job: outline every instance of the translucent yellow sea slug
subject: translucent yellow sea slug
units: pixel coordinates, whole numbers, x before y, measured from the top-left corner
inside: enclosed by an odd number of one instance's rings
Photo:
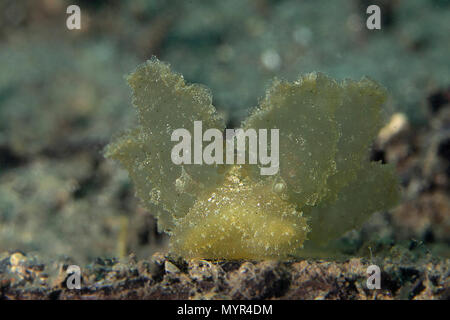
[[[123,135],[107,147],[106,156],[120,161],[126,168],[144,205],[157,216],[159,229],[171,235],[170,248],[172,253],[188,258],[219,259],[262,259],[271,258],[284,259],[301,255],[303,250],[316,250],[332,239],[360,226],[374,212],[392,207],[398,200],[398,185],[393,167],[369,161],[369,147],[381,126],[381,107],[385,99],[385,92],[373,81],[366,79],[357,82],[348,80],[339,83],[320,73],[306,74],[293,83],[275,81],[260,104],[242,125],[242,129],[279,129],[279,171],[274,175],[261,175],[260,164],[174,164],[170,154],[175,143],[170,139],[174,130],[180,128],[191,130],[195,121],[201,121],[203,132],[213,128],[225,131],[225,122],[213,106],[210,92],[202,86],[186,84],[182,76],[171,71],[168,65],[153,59],[141,65],[127,78],[133,92],[133,103],[138,113],[138,126]],[[203,140],[203,148],[211,143]]]

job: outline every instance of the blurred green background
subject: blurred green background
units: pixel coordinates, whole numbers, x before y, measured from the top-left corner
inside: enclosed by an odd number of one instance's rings
[[[49,258],[68,256],[79,262],[87,262],[97,256],[123,256],[134,251],[142,258],[166,246],[166,237],[158,234],[151,214],[139,206],[126,172],[116,164],[103,158],[102,151],[113,135],[130,126],[135,116],[124,75],[153,55],[170,64],[190,82],[202,83],[212,90],[216,107],[227,115],[228,126],[237,126],[252,107],[256,106],[274,77],[293,80],[304,72],[321,71],[339,79],[369,76],[389,89],[389,99],[385,107],[385,119],[400,111],[406,115],[413,128],[430,131],[429,106],[436,94],[446,97],[450,83],[450,0],[399,0],[387,1],[345,0],[340,1],[254,0],[165,1],[161,0],[110,1],[2,0],[0,4],[0,251],[13,250],[35,251]],[[440,243],[447,247],[450,241],[448,184],[438,190],[444,204],[438,210],[439,219],[431,219],[425,229],[392,225],[390,215],[384,216],[382,226],[390,230],[387,237],[392,241],[402,240]],[[368,4],[378,4],[382,12],[382,30],[369,30],[365,27]],[[72,3],[81,7],[81,30],[68,30],[66,9]],[[414,174],[406,169],[403,184],[407,190]],[[423,190],[408,194],[413,202]]]

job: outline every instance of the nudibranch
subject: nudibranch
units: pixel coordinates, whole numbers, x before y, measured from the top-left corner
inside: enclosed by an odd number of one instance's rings
[[[171,138],[174,130],[180,128],[191,129],[195,121],[202,121],[203,130],[214,128],[225,132],[225,121],[212,104],[212,97],[208,89],[199,85],[186,83],[181,75],[172,71],[168,65],[154,58],[139,66],[126,78],[133,91],[133,103],[138,115],[138,125],[107,146],[105,156],[118,160],[128,171],[143,205],[156,216],[159,230],[170,234],[170,252],[186,258],[217,259],[286,259],[298,255],[305,244],[311,243],[316,247],[353,229],[361,226],[373,212],[388,209],[397,203],[399,195],[398,184],[393,166],[370,161],[369,149],[382,124],[381,110],[386,96],[386,91],[373,81],[365,78],[359,81],[346,80],[339,82],[321,73],[312,73],[304,75],[294,82],[275,80],[260,104],[242,124],[242,129],[279,129],[279,171],[274,175],[260,175],[260,164],[175,164],[170,157],[174,143]]]

